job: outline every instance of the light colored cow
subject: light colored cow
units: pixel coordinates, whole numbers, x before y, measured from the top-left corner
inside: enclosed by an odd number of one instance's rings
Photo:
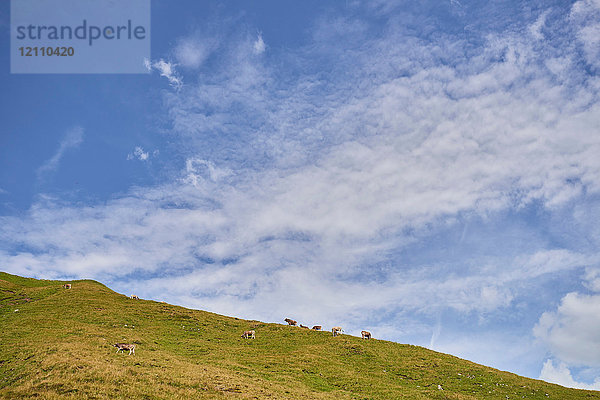
[[[288,325],[293,326],[297,326],[297,321],[287,318],[284,321],[288,323]]]
[[[135,354],[135,344],[118,343],[113,345],[113,346],[117,348],[117,353],[118,353],[123,350],[129,350],[129,355],[134,354]]]
[[[72,285],[70,284],[65,284],[64,283],[63,288],[67,289],[71,289]]]
[[[322,326],[320,325],[316,325],[312,327],[312,330],[319,331],[323,330],[322,329]]]
[[[254,330],[250,330],[248,331],[244,331],[244,332],[241,336],[242,338],[247,339],[255,339],[255,332]]]
[[[139,300],[140,298],[136,295],[131,295],[130,298],[135,300]]]
[[[363,331],[365,330],[361,331],[362,338],[365,339],[371,339],[371,333],[367,331]]]
[[[342,334],[343,331],[341,327],[333,327],[332,329],[332,333],[334,337]]]

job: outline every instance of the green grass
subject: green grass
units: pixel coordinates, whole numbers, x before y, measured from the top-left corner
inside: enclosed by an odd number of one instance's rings
[[[0,272],[0,398],[15,399],[35,398],[114,399],[209,399],[230,398],[253,399],[534,399],[600,399],[600,392],[570,389],[500,371],[420,347],[379,340],[364,340],[350,336],[332,337],[330,332],[316,332],[282,325],[242,320],[146,300],[132,300],[94,281],[72,281],[72,290],[62,289],[65,282],[29,279]],[[117,354],[111,345],[117,342],[137,343],[136,355]],[[244,340],[239,335],[248,328],[256,331],[256,340]]]

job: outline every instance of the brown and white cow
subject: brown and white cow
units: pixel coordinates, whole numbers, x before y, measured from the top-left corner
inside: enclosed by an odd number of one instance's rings
[[[288,323],[288,325],[293,326],[297,326],[297,321],[287,318],[284,321]]]
[[[129,355],[134,354],[135,354],[135,344],[118,343],[113,345],[113,346],[117,348],[117,353],[118,353],[123,350],[129,350]]]
[[[341,327],[333,327],[332,329],[332,333],[334,337],[342,334],[343,331]]]
[[[71,289],[71,284],[65,284],[64,283],[63,288],[67,289]]]
[[[139,300],[139,297],[136,295],[131,295],[130,298],[135,300]]]
[[[323,330],[322,329],[322,326],[318,325],[316,325],[312,327],[312,330],[319,331]]]
[[[371,333],[367,331],[363,331],[365,330],[361,331],[362,338],[365,339],[371,339]]]
[[[247,339],[255,339],[255,331],[253,330],[247,330],[249,331],[244,331],[244,332],[241,336],[242,338]]]

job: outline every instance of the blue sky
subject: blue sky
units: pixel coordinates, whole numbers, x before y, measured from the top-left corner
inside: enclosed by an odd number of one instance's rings
[[[424,346],[505,370],[574,387],[600,389],[600,156],[600,4],[597,0],[526,2],[482,2],[453,0],[412,2],[354,1],[338,2],[152,1],[151,73],[135,75],[10,75],[8,1],[0,4],[1,53],[0,138],[0,270],[41,278],[96,278],[120,292],[240,317],[278,322],[289,316],[306,324],[341,325],[351,334],[370,329],[375,337]]]

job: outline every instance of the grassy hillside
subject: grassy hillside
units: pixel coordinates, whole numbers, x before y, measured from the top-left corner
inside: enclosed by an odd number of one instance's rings
[[[237,398],[244,399],[561,399],[600,399],[600,392],[569,389],[503,372],[419,347],[377,340],[364,340],[351,336],[332,337],[330,332],[317,332],[281,325],[242,320],[146,300],[132,300],[94,281],[72,281],[72,289],[62,289],[63,282],[36,280],[0,273],[0,398],[18,399],[35,397],[45,399],[61,398],[94,399],[102,398],[153,399]],[[137,343],[136,355],[117,354],[111,345],[117,342]],[[246,329],[256,329],[256,340],[244,340],[239,336]]]

